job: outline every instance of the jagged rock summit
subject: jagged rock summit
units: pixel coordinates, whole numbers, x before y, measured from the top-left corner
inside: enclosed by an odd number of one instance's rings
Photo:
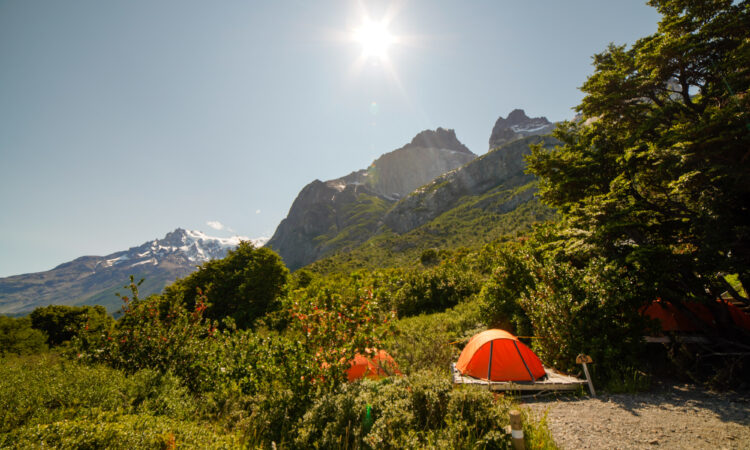
[[[494,126],[489,141],[489,148],[492,149],[525,137],[536,135],[543,135],[550,134],[556,125],[550,122],[546,117],[529,118],[522,109],[513,109],[507,118],[499,117]]]
[[[467,147],[458,140],[453,129],[445,129],[438,127],[435,131],[429,130],[425,130],[417,134],[410,143],[401,148],[403,149],[409,147],[418,147],[442,149],[446,149],[468,154],[473,154]]]
[[[164,238],[151,240],[139,246],[104,256],[83,256],[62,264],[48,271],[0,278],[0,314],[25,314],[38,307],[53,304],[75,305],[84,304],[102,304],[112,312],[118,309],[121,301],[113,294],[127,282],[130,275],[145,279],[140,292],[143,297],[161,291],[167,284],[196,270],[197,266],[211,259],[223,258],[229,250],[235,248],[241,240],[250,240],[256,246],[264,245],[266,239],[250,239],[238,237],[222,238],[209,236],[201,232],[178,228],[166,234]]]
[[[356,246],[371,236],[380,225],[383,216],[393,203],[442,174],[472,161],[477,156],[458,140],[454,130],[440,128],[420,132],[407,144],[378,158],[367,168],[337,179],[326,181],[315,180],[302,189],[293,203],[287,216],[279,225],[267,246],[279,253],[288,267],[294,270],[335,251]]]

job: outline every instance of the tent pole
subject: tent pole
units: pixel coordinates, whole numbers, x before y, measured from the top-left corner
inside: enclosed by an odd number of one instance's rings
[[[488,382],[491,386],[491,371],[492,365],[493,345],[493,341],[490,341],[490,350],[488,367],[487,378]]]
[[[514,345],[518,353],[520,358],[524,365],[527,371],[528,372],[532,382],[536,381],[526,362],[525,361],[515,340],[513,340]]]

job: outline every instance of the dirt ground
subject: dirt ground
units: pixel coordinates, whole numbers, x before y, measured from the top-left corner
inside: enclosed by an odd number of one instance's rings
[[[548,424],[556,443],[563,449],[651,449],[658,448],[681,449],[750,449],[750,393],[718,393],[687,385],[673,384],[664,384],[645,393],[600,395],[596,398],[565,395],[556,395],[521,399],[524,406],[530,408],[537,417],[541,417],[546,411]]]

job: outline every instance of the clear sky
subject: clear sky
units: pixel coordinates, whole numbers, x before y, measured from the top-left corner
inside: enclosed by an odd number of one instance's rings
[[[157,238],[178,227],[201,230],[214,235],[271,236],[301,188],[314,179],[328,180],[368,166],[379,155],[402,146],[422,129],[454,128],[459,139],[477,154],[485,153],[494,121],[515,108],[556,121],[570,118],[582,95],[578,88],[592,71],[591,57],[612,42],[625,45],[656,31],[658,13],[640,1],[604,0],[536,1],[316,1],[0,0],[0,276],[43,271],[82,255],[103,255]],[[381,55],[363,56],[363,45],[356,32],[367,21],[384,24],[391,38]]]

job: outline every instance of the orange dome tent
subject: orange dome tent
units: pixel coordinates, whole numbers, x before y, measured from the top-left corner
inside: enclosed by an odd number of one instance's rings
[[[503,330],[497,329],[490,329],[473,336],[462,352],[455,367],[464,375],[491,381],[536,381],[545,376],[546,373],[540,360],[528,347],[511,334]]]
[[[353,381],[357,379],[365,377],[373,379],[389,376],[394,374],[401,375],[396,363],[390,355],[383,350],[379,350],[371,357],[367,357],[361,354],[357,353],[354,358],[350,361],[350,367],[347,371],[347,376],[349,381]]]

